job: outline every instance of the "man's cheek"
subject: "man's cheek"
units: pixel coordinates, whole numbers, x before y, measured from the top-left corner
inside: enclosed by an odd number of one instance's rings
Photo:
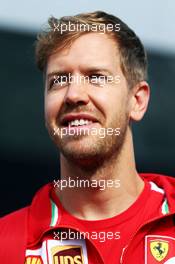
[[[55,98],[47,98],[49,99],[45,100],[45,112],[48,118],[52,118],[59,112],[60,106],[59,101],[55,100]]]
[[[56,113],[52,107],[46,106],[45,109],[45,122],[47,125],[47,127],[50,127],[50,130],[52,126],[52,130],[55,126],[56,128],[56,120],[57,116],[56,118]]]
[[[47,120],[50,119],[50,118],[53,114],[54,110],[53,106],[47,103],[45,103],[45,117]]]

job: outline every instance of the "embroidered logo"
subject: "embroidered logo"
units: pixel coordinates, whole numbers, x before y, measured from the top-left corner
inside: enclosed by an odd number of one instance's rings
[[[70,245],[68,246],[56,246],[51,249],[52,256],[53,262],[53,264],[70,264],[68,263],[75,264],[84,264],[82,251],[82,247],[80,246]]]
[[[156,264],[161,263],[159,264],[175,263],[175,262],[172,262],[172,258],[173,260],[175,256],[175,238],[167,236],[151,235],[149,235],[145,237],[145,264]]]
[[[161,261],[162,260],[167,256],[169,249],[169,245],[167,241],[159,240],[154,240],[156,241],[151,241],[150,244],[150,249],[153,256],[157,261]]]

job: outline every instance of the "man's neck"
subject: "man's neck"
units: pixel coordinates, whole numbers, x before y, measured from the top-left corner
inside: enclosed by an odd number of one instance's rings
[[[89,220],[98,220],[112,217],[124,211],[132,205],[140,194],[144,187],[144,183],[136,171],[135,166],[134,154],[132,140],[132,136],[125,143],[121,152],[117,158],[112,158],[104,162],[95,170],[87,170],[79,167],[73,163],[68,161],[61,155],[61,180],[67,180],[67,184],[69,179],[74,180],[75,187],[68,187],[61,190],[56,189],[56,192],[63,206],[66,210],[77,218]],[[80,185],[80,179],[81,181],[81,188]]]

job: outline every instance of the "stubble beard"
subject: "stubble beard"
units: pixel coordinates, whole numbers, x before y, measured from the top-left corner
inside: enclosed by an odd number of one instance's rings
[[[83,169],[83,168],[87,170],[96,169],[100,166],[107,161],[114,159],[119,159],[119,157],[125,141],[128,124],[128,117],[126,113],[119,118],[111,123],[112,124],[107,126],[114,129],[116,128],[120,128],[120,135],[116,135],[114,134],[110,135],[106,135],[104,138],[100,138],[99,135],[89,135],[71,136],[67,136],[62,138],[59,136],[53,139],[58,148],[61,153],[68,162],[70,162]]]

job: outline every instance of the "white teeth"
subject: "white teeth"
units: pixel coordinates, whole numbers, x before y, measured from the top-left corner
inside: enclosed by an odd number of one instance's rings
[[[68,124],[68,126],[80,126],[90,124],[92,123],[92,121],[81,119],[80,120],[76,119],[77,120],[70,121]]]

